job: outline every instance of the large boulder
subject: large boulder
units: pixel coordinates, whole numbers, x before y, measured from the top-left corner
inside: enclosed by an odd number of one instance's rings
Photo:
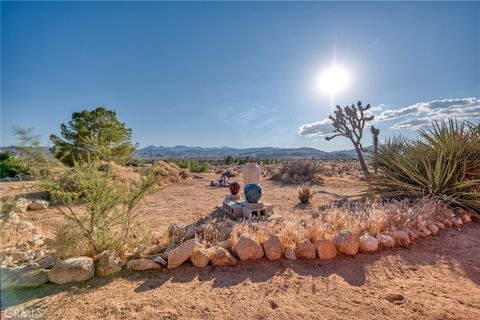
[[[50,204],[46,201],[42,200],[35,200],[35,201],[29,204],[28,206],[28,210],[40,210],[47,209],[49,205]]]
[[[363,234],[359,239],[360,243],[359,246],[359,250],[362,252],[367,253],[374,252],[378,249],[379,243],[379,241],[374,237],[368,234]]]
[[[32,287],[36,287],[45,283],[48,282],[48,270],[43,269],[34,267],[26,266],[14,267],[10,268],[1,266],[0,269],[0,274],[1,278],[0,283],[1,290],[18,289]]]
[[[393,248],[395,244],[395,241],[391,236],[380,234],[378,236],[377,234],[377,239],[379,242],[379,247],[384,248]]]
[[[322,239],[324,240],[316,240],[315,243],[317,254],[321,261],[322,260],[326,260],[335,258],[337,256],[337,252],[335,243],[329,240]]]
[[[341,231],[341,232],[335,235],[333,239],[334,244],[335,243],[337,251],[348,255],[354,255],[358,253],[359,245],[359,235],[350,231]]]
[[[177,268],[181,266],[186,260],[188,260],[194,250],[198,244],[197,240],[195,239],[191,239],[186,241],[176,248],[170,251],[169,255],[168,256],[168,267],[169,269],[173,268]]]
[[[150,259],[132,259],[127,262],[127,269],[139,271],[160,269],[161,265],[154,261]]]
[[[235,248],[235,251],[240,260],[254,260],[261,259],[264,254],[262,246],[254,239],[250,237],[246,236],[241,236],[237,241]]]
[[[121,260],[116,251],[110,250],[106,250],[97,256],[96,269],[96,275],[102,277],[111,275],[120,272],[122,268],[120,265],[121,264]]]
[[[270,235],[268,239],[264,242],[263,246],[267,259],[272,260],[277,260],[281,258],[282,256],[283,251],[283,247],[282,243],[280,239],[277,235]]]
[[[62,284],[80,281],[84,281],[92,278],[95,272],[94,263],[93,259],[89,257],[74,257],[62,261],[56,264],[51,270],[48,275],[48,279],[53,283]]]
[[[237,264],[237,261],[229,251],[221,247],[210,247],[209,250],[211,261],[214,266],[233,266]]]
[[[297,248],[296,253],[298,258],[307,259],[315,259],[316,257],[316,247],[310,240],[306,239],[301,241],[297,244]]]
[[[194,266],[199,267],[203,267],[207,266],[210,261],[210,255],[208,250],[203,248],[198,248],[200,249],[195,249],[192,253],[190,257],[190,260]]]

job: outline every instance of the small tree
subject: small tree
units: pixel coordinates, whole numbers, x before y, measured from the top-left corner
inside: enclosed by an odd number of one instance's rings
[[[72,120],[67,124],[61,124],[61,137],[52,134],[50,138],[53,144],[52,151],[57,158],[66,164],[71,166],[76,162],[83,162],[89,159],[111,161],[122,163],[132,154],[136,147],[131,141],[132,131],[117,119],[115,112],[102,107],[99,107],[91,111],[87,110],[72,113]]]
[[[364,149],[361,142],[363,136],[363,132],[366,122],[373,120],[374,116],[366,112],[366,111],[370,109],[370,103],[363,107],[361,102],[359,100],[356,106],[353,104],[350,106],[341,107],[337,104],[337,109],[334,113],[334,116],[330,115],[329,118],[332,122],[334,128],[333,135],[325,138],[328,141],[338,136],[342,136],[350,139],[356,151],[361,167],[366,179],[369,180],[370,176],[365,160],[363,156]]]
[[[379,139],[380,129],[379,129],[372,125],[370,129],[373,137],[373,157],[374,161],[373,161],[375,173],[377,173],[378,169],[378,162],[377,157],[378,153]]]

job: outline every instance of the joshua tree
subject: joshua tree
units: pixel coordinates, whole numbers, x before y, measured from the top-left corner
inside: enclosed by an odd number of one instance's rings
[[[372,125],[370,129],[373,137],[373,146],[374,150],[373,151],[374,161],[373,161],[375,173],[377,173],[378,167],[377,157],[378,151],[378,147],[380,130]]]
[[[370,107],[370,103],[363,107],[361,102],[359,100],[356,106],[353,104],[350,106],[341,107],[337,104],[337,109],[334,113],[334,116],[329,116],[330,119],[334,128],[333,135],[325,138],[328,141],[338,136],[342,136],[350,139],[356,151],[361,167],[366,179],[369,180],[370,176],[363,154],[364,149],[361,142],[366,121],[367,122],[373,120],[374,116],[366,112]]]

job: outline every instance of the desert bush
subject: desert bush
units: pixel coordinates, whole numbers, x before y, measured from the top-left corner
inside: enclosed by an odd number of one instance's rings
[[[381,196],[385,198],[420,198],[429,196],[454,206],[480,212],[480,152],[479,125],[451,120],[433,123],[433,128],[419,131],[420,139],[414,141],[399,137],[390,139],[380,146],[376,156],[379,166],[379,171],[375,178],[374,185]]]
[[[155,184],[155,173],[153,169],[140,173],[138,181],[132,181],[128,185],[115,174],[112,166],[107,164],[94,161],[76,165],[65,173],[69,180],[74,182],[75,186],[74,190],[65,190],[60,178],[54,178],[43,181],[43,185],[50,193],[53,200],[59,204],[58,208],[60,212],[67,220],[75,225],[81,235],[72,245],[78,245],[87,241],[95,253],[108,249],[113,249],[122,252],[130,246],[133,240],[131,236],[131,223],[135,216],[135,211],[144,195]]]
[[[55,254],[58,258],[62,259],[75,256],[92,256],[96,253],[92,245],[84,235],[77,225],[70,221],[65,222],[67,223],[60,224],[55,227],[53,231],[54,236],[50,247],[54,250]]]
[[[183,169],[187,169],[191,172],[194,173],[198,173],[205,172],[208,170],[209,166],[208,162],[204,161],[200,161],[191,159],[177,158],[170,158],[166,161],[175,164],[179,167]]]
[[[277,171],[272,174],[271,179],[273,180],[285,182],[290,183],[318,183],[323,181],[320,175],[322,171],[322,166],[318,161],[301,160],[297,161],[290,161],[282,165]]]
[[[311,186],[307,183],[303,183],[297,190],[298,196],[299,201],[303,204],[309,204],[313,198],[315,192],[313,191]]]
[[[7,152],[0,153],[0,178],[15,177],[25,173],[25,170],[22,164],[18,158],[14,157],[11,153],[7,151]]]

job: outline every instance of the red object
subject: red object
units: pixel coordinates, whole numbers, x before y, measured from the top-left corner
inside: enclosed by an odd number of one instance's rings
[[[237,195],[240,190],[240,184],[238,182],[234,182],[229,184],[229,189],[232,195]]]

